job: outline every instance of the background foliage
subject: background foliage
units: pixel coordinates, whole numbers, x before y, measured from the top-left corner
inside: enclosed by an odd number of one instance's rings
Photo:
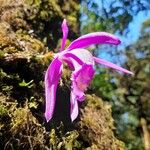
[[[133,77],[121,76],[109,71],[103,68],[101,69],[97,69],[98,74],[96,75],[92,85],[93,91],[99,96],[108,101],[110,101],[113,107],[113,115],[115,119],[116,127],[116,135],[125,142],[127,150],[135,149],[138,150],[146,149],[150,149],[150,108],[150,93],[149,95],[150,90],[149,86],[150,82],[150,47],[149,43],[150,35],[150,19],[147,19],[142,25],[140,34],[136,35],[140,35],[135,43],[131,43],[132,39],[128,39],[128,43],[122,47],[106,47],[100,46],[94,53],[97,55],[106,57],[109,55],[100,55],[104,50],[109,53],[112,60],[133,71],[135,75]],[[131,29],[129,26],[133,20],[139,13],[143,13],[146,17],[150,11],[150,2],[147,0],[120,0],[116,1],[112,0],[108,1],[95,1],[97,0],[90,1],[82,1],[81,14],[81,32],[84,33],[91,31],[107,31],[115,33],[119,36],[123,36],[127,38],[129,33],[136,28],[135,24]]]

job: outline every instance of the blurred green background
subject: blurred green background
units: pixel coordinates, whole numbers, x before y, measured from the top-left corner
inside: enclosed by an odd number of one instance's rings
[[[135,150],[150,149],[150,83],[150,0],[89,0],[83,1],[81,3],[81,10],[80,8],[81,15],[80,19],[81,27],[81,33],[86,33],[92,31],[105,31],[113,33],[120,37],[122,42],[120,46],[115,47],[105,46],[98,46],[94,53],[100,57],[111,61],[121,65],[130,70],[134,71],[134,77],[131,77],[119,75],[113,71],[103,68],[97,68],[97,74],[94,79],[92,86],[92,90],[99,96],[108,101],[112,104],[112,110],[113,116],[115,120],[116,130],[116,134],[121,140],[125,142],[127,150]]]

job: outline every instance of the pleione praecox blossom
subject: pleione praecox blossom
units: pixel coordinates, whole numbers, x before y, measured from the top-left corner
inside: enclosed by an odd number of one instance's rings
[[[109,33],[104,32],[100,32],[90,33],[82,36],[73,41],[65,50],[65,45],[68,34],[68,28],[66,20],[64,19],[62,26],[63,37],[60,52],[56,54],[53,60],[50,64],[46,72],[45,77],[45,90],[46,104],[45,117],[47,121],[48,122],[53,116],[56,100],[56,93],[60,78],[61,78],[63,66],[63,62],[65,62],[69,67],[72,71],[71,77],[72,85],[71,83],[70,104],[70,116],[72,121],[73,121],[77,118],[78,114],[78,101],[81,101],[80,102],[85,100],[85,95],[84,93],[92,80],[95,72],[94,65],[95,63],[107,66],[107,67],[132,75],[133,73],[112,63],[102,59],[92,56],[92,55],[88,50],[84,49],[84,48],[93,44],[111,44],[116,45],[120,44],[120,40],[115,36]]]

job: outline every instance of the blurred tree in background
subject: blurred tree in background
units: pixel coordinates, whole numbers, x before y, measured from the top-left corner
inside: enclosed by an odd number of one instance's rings
[[[150,73],[150,32],[148,31],[150,26],[150,20],[148,20],[143,23],[141,34],[138,40],[134,43],[126,48],[125,55],[126,53],[127,59],[126,66],[127,66],[133,70],[134,70],[135,75],[132,79],[118,78],[119,80],[119,86],[118,84],[119,89],[125,89],[122,93],[122,99],[121,103],[126,107],[125,109],[127,117],[130,120],[126,123],[131,127],[125,132],[129,131],[133,134],[130,138],[126,135],[129,139],[126,138],[124,139],[130,143],[132,141],[133,146],[136,147],[136,142],[137,144],[137,149],[139,149],[142,144],[138,138],[139,137],[143,137],[144,139],[145,145],[145,149],[149,149],[150,147],[150,137],[149,133],[150,129],[150,95],[149,93],[150,89],[149,84],[150,86],[150,77],[149,79]]]
[[[142,11],[149,10],[150,8],[150,2],[147,0],[131,0],[133,1],[127,0],[99,0],[101,1],[95,0],[91,0],[93,1],[87,0],[82,0],[81,3],[82,7],[81,8],[81,22],[82,20],[81,27],[81,31],[84,33],[88,31],[97,31],[97,30],[113,32],[113,33],[117,31],[120,33],[122,33],[128,30],[128,26],[131,21],[133,20],[135,14],[136,15]]]
[[[109,71],[102,68],[97,70],[97,75],[96,75],[92,85],[92,92],[96,92],[96,94],[106,100],[111,101],[113,108],[113,115],[115,119],[116,127],[116,133],[118,137],[126,143],[126,149],[129,150],[135,149],[140,150],[144,149],[149,150],[150,148],[150,86],[149,88],[150,82],[150,21],[148,18],[143,24],[141,30],[140,36],[136,42],[131,44],[128,44],[122,48],[111,47],[98,47],[94,53],[98,55],[104,50],[111,54],[115,55],[115,58],[112,56],[116,62],[125,66],[134,72],[135,74],[133,77],[121,76]],[[90,1],[82,1],[81,14],[81,32],[84,33],[91,31],[105,31],[115,33],[121,36],[122,35],[127,37],[127,34],[132,31],[129,30],[129,25],[133,20],[134,17],[139,13],[145,13],[145,17],[150,10],[150,2],[147,0],[127,0],[95,1],[97,0]],[[134,28],[130,29],[134,31]],[[115,49],[112,53],[112,49]],[[130,39],[127,40],[130,42]]]

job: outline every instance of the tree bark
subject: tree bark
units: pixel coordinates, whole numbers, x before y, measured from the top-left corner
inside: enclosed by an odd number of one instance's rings
[[[149,133],[146,120],[143,118],[141,118],[141,125],[143,132],[143,140],[145,148],[145,150],[150,150],[150,133]]]

